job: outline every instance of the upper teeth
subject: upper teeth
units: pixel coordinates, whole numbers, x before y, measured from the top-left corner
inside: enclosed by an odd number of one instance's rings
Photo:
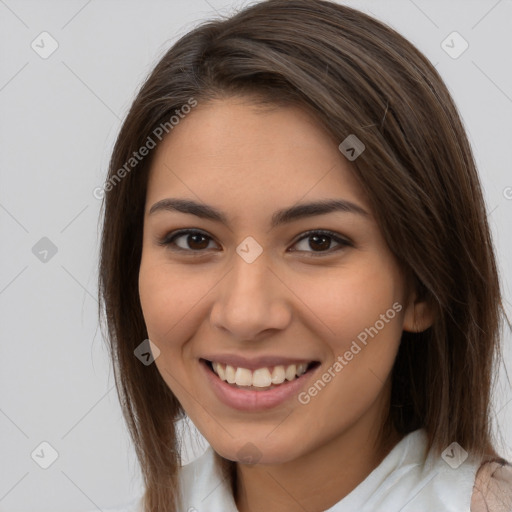
[[[273,367],[272,371],[267,367],[259,368],[253,371],[240,367],[236,368],[232,366],[216,362],[212,362],[213,371],[224,381],[241,386],[245,386],[266,387],[272,384],[281,384],[286,380],[290,381],[305,373],[307,368],[308,364],[304,363],[298,365],[292,364],[287,366],[279,365]]]

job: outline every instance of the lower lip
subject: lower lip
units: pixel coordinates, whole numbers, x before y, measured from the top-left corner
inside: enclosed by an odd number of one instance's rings
[[[297,395],[320,366],[314,368],[297,378],[291,381],[286,381],[274,388],[264,391],[246,390],[235,387],[220,379],[209,367],[202,359],[200,365],[212,387],[218,399],[225,404],[233,408],[243,411],[258,411],[271,409],[281,404],[293,396]]]

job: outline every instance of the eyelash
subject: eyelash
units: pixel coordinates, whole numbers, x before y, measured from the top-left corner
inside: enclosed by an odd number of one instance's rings
[[[178,248],[174,243],[176,239],[186,235],[190,235],[197,234],[212,240],[214,239],[202,231],[189,229],[183,229],[168,234],[163,238],[157,241],[158,245],[169,247],[172,251],[189,253],[199,256],[206,251],[206,249],[198,250]],[[291,251],[294,252],[303,252],[310,253],[311,258],[325,255],[329,255],[345,247],[353,246],[353,244],[346,239],[342,238],[334,232],[327,230],[311,230],[302,234],[302,236],[294,242],[294,245],[314,235],[322,235],[330,238],[342,247],[333,250],[329,249],[326,251]]]

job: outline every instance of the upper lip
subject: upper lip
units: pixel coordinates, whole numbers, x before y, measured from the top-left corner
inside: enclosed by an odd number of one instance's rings
[[[276,366],[281,365],[286,366],[294,364],[298,365],[303,363],[307,364],[318,361],[317,360],[311,359],[302,359],[268,355],[249,358],[233,354],[218,354],[214,355],[206,355],[201,358],[208,361],[222,363],[238,368],[245,368],[251,370],[255,370],[259,368]]]

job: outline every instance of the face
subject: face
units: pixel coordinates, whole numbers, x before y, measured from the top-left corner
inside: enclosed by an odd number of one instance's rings
[[[150,341],[161,351],[154,364],[195,425],[219,454],[231,460],[257,459],[262,463],[287,462],[329,445],[352,431],[381,427],[379,422],[389,394],[390,374],[403,330],[422,324],[401,272],[377,226],[369,204],[336,143],[308,113],[294,106],[260,111],[247,99],[234,98],[196,106],[171,132],[156,151],[148,181],[139,282],[140,299]],[[303,204],[338,201],[339,209],[299,209]],[[205,361],[211,361],[221,375],[235,383],[224,382]]]

